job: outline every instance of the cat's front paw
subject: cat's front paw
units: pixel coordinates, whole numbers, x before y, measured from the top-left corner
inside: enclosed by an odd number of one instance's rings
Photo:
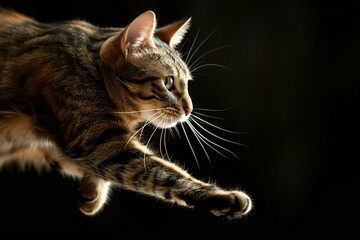
[[[193,198],[188,204],[193,206],[197,208],[203,209],[209,211],[216,216],[220,216],[226,219],[230,220],[240,218],[244,216],[250,212],[253,206],[251,198],[248,195],[241,191],[229,191],[217,190],[215,191],[208,192],[199,197]]]

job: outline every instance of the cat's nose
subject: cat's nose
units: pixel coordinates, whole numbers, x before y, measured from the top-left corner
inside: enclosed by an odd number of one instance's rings
[[[182,101],[182,104],[184,112],[186,117],[188,117],[193,110],[193,106],[192,101],[189,95],[188,94],[184,94]]]
[[[186,116],[189,116],[193,109],[190,107],[184,107],[184,111]]]

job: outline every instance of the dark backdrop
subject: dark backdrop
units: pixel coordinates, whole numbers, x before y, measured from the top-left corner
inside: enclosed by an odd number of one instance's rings
[[[52,21],[79,18],[100,26],[125,26],[136,16],[146,10],[152,9],[157,15],[159,26],[191,16],[193,20],[192,29],[187,35],[184,51],[189,49],[198,31],[195,47],[201,46],[194,55],[194,59],[209,51],[200,61],[204,64],[221,64],[229,69],[213,66],[203,67],[194,72],[195,81],[191,82],[190,91],[197,108],[218,109],[222,111],[202,112],[222,119],[204,117],[215,124],[243,134],[232,134],[208,128],[220,136],[247,145],[243,146],[231,144],[215,138],[211,139],[234,152],[239,157],[227,159],[209,148],[210,164],[196,139],[192,139],[200,167],[196,163],[183,135],[167,142],[172,155],[198,178],[213,181],[226,188],[241,187],[253,197],[255,208],[246,218],[230,222],[224,221],[207,213],[170,206],[156,200],[122,190],[113,190],[109,203],[101,214],[90,218],[79,214],[76,198],[78,183],[55,172],[37,174],[31,170],[23,174],[15,169],[2,169],[0,176],[0,236],[7,230],[26,236],[32,235],[54,237],[75,230],[87,238],[101,232],[104,239],[127,239],[131,236],[139,237],[144,234],[162,239],[183,235],[217,236],[241,238],[262,235],[270,237],[295,237],[313,234],[328,236],[338,233],[349,234],[356,230],[354,218],[358,217],[357,187],[355,162],[359,160],[359,62],[360,24],[359,9],[355,1],[260,1],[248,0],[228,1],[224,0],[204,1],[185,0],[177,1],[116,1],[104,0],[93,3],[89,1],[82,3],[75,1],[1,1],[1,4],[26,13],[41,21]]]

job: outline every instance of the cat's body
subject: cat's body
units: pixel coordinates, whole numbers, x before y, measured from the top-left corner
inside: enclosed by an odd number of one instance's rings
[[[190,71],[175,48],[182,38],[189,26],[189,20],[179,22],[157,29],[154,12],[149,11],[142,14],[124,28],[101,28],[82,21],[71,21],[49,24],[43,24],[16,12],[0,8],[0,166],[10,162],[17,162],[20,166],[31,164],[39,168],[54,166],[64,173],[81,179],[81,211],[90,216],[100,211],[107,199],[109,188],[113,186],[153,196],[166,201],[189,207],[199,207],[230,219],[240,217],[248,213],[252,207],[251,198],[242,191],[232,190],[225,190],[215,185],[195,179],[177,165],[159,157],[138,140],[137,131],[141,123],[150,122],[154,125],[163,128],[171,127],[188,119],[192,110],[192,103],[187,88],[188,80],[192,79]]]

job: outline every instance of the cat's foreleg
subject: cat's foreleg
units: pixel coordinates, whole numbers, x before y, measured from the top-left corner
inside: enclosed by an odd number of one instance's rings
[[[133,191],[156,197],[168,202],[175,203],[182,206],[199,208],[210,212],[217,216],[223,216],[228,219],[240,218],[248,213],[252,208],[252,200],[246,193],[240,190],[226,190],[214,184],[203,182],[193,177],[186,171],[177,165],[168,161],[151,154],[145,154],[140,150],[136,148],[125,150],[112,158],[100,163],[97,169],[100,169],[100,173],[104,174],[105,179],[108,179],[120,187]]]

